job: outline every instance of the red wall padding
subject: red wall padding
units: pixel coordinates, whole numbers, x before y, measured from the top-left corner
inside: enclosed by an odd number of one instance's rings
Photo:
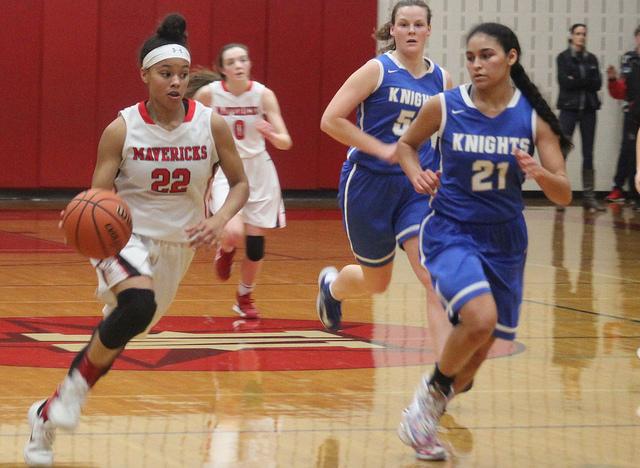
[[[375,51],[374,30],[376,23],[376,14],[377,2],[373,0],[350,1],[338,0],[329,0],[324,2],[323,18],[325,18],[322,38],[322,76],[320,94],[321,114],[335,93],[350,75],[372,57]],[[321,132],[319,142],[319,149],[316,188],[335,188],[338,184],[340,168],[346,157],[346,147]]]
[[[0,75],[0,87],[3,91],[3,105],[0,114],[0,142],[2,149],[0,153],[0,187],[22,188],[39,186],[38,168],[40,159],[40,123],[42,63],[42,36],[43,4],[42,0],[7,0],[2,2],[0,18],[0,43],[2,43],[3,71]]]
[[[278,96],[285,121],[288,125],[295,151],[281,152],[271,149],[283,186],[294,189],[313,188],[316,182],[319,151],[319,118],[321,114],[319,95],[321,76],[322,0],[306,0],[302,2],[292,2],[288,0],[272,0],[268,28],[269,34],[267,76],[269,80],[268,85]]]
[[[89,185],[95,161],[97,143],[104,127],[116,117],[118,110],[145,98],[146,90],[139,77],[139,48],[166,14],[177,11],[186,16],[193,64],[210,67],[220,46],[229,42],[241,42],[249,45],[253,66],[252,78],[264,83],[276,93],[294,143],[291,151],[281,152],[271,148],[283,188],[296,189],[335,188],[346,149],[319,132],[319,121],[324,108],[345,78],[374,54],[374,42],[370,37],[376,22],[376,0],[244,0],[135,0],[3,0],[0,18],[0,41],[11,46],[3,49],[5,61],[10,64],[11,72],[0,74],[0,86],[6,91],[4,111],[0,117],[1,165],[0,188],[50,188],[85,187]],[[30,40],[23,40],[28,30]]]
[[[252,63],[252,78],[269,85],[266,81],[265,71],[266,55],[266,44],[268,40],[267,25],[267,18],[270,2],[266,0],[244,0],[240,3],[236,0],[216,0],[213,4],[209,37],[212,45],[211,51],[203,65],[211,66],[216,59],[219,49],[223,46],[230,43],[241,43],[248,46]]]
[[[91,177],[95,160],[98,129],[96,125],[97,31],[97,0],[85,0],[81,9],[76,8],[78,4],[77,0],[58,0],[54,2],[44,1],[42,60],[42,98],[40,114],[41,142],[38,169],[38,182],[44,186],[67,186],[70,178],[86,185]],[[68,22],[68,18],[72,18],[73,27],[65,27],[63,34],[60,27]]]

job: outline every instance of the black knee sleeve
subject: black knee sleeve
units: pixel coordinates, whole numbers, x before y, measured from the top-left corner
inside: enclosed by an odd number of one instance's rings
[[[260,260],[264,257],[264,250],[265,240],[264,236],[251,236],[247,235],[246,238],[246,255],[249,260],[256,262]]]
[[[156,309],[156,304],[153,291],[148,289],[139,289],[131,288],[123,291],[117,295],[118,306],[100,324],[98,328],[99,337],[102,343],[109,349],[117,349],[123,347],[134,337],[145,330],[151,322],[154,316]]]

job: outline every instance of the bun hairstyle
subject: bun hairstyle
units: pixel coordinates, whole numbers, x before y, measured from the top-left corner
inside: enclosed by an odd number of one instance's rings
[[[497,23],[483,23],[473,28],[467,36],[467,43],[475,34],[484,34],[493,38],[499,43],[506,54],[515,49],[517,56],[517,62],[511,67],[510,76],[514,84],[527,99],[538,115],[541,118],[548,124],[553,132],[559,139],[560,145],[563,155],[567,155],[569,151],[573,148],[573,144],[562,131],[557,117],[539,91],[536,85],[532,82],[521,64],[520,60],[522,55],[521,48],[517,37],[511,29],[504,25]]]
[[[374,34],[374,38],[380,41],[387,41],[389,43],[379,49],[378,53],[384,53],[390,50],[395,50],[396,48],[395,42],[390,33],[390,29],[395,23],[397,11],[403,7],[414,6],[418,6],[426,10],[427,24],[430,25],[432,17],[432,12],[429,6],[422,0],[399,0],[394,6],[391,15],[390,21],[382,25]]]
[[[187,42],[186,21],[184,17],[178,13],[172,13],[164,18],[158,27],[155,34],[147,39],[140,50],[139,59],[141,65],[145,56],[152,50],[158,47],[169,44],[178,44],[186,47]]]

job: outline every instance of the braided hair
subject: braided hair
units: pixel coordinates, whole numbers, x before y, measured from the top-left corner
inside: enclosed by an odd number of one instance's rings
[[[553,132],[558,136],[562,153],[566,156],[573,146],[571,140],[562,132],[558,118],[553,112],[548,104],[541,94],[536,85],[532,82],[521,64],[520,59],[522,54],[520,45],[517,37],[511,29],[504,25],[497,23],[488,22],[480,24],[473,28],[467,36],[467,43],[475,34],[485,34],[495,39],[501,46],[506,53],[513,49],[517,52],[518,57],[516,62],[511,68],[510,75],[515,85],[524,95],[541,118],[549,125]]]

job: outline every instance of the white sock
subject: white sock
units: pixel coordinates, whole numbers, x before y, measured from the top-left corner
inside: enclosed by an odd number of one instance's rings
[[[255,284],[249,285],[247,285],[241,282],[238,287],[238,295],[243,296],[248,294],[252,292],[255,286]]]

